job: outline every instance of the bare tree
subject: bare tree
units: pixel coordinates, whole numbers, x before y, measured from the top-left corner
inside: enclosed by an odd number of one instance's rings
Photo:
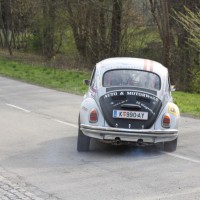
[[[185,8],[185,13],[181,12],[176,12],[175,10],[176,17],[178,17],[174,19],[179,21],[184,28],[188,33],[190,37],[189,38],[189,44],[196,48],[198,52],[199,50],[200,52],[200,8],[195,12],[186,7]]]
[[[31,23],[30,29],[28,30],[31,36],[30,41],[29,41],[32,46],[33,50],[34,50],[39,53],[41,53],[48,59],[50,59],[58,53],[62,45],[63,40],[63,36],[65,32],[67,29],[66,25],[61,18],[62,13],[60,13],[62,6],[63,5],[61,0],[53,1],[55,0],[37,0],[33,7],[32,8],[36,10],[36,15],[35,13],[32,19],[33,19]]]
[[[53,0],[42,0],[43,19],[44,20],[43,29],[43,54],[48,57],[46,58],[50,58],[53,56],[54,52],[54,43],[55,25],[55,20],[56,6],[56,2]]]
[[[113,0],[113,4],[112,19],[111,33],[110,38],[111,47],[110,48],[110,56],[115,56],[119,55],[120,44],[121,28],[122,10],[122,0]]]
[[[166,67],[170,68],[170,47],[171,43],[170,39],[171,37],[170,33],[169,16],[169,4],[168,0],[149,0],[151,7],[151,12],[157,25],[159,32],[163,45],[163,62]]]
[[[126,16],[130,13],[125,12],[124,9],[131,11],[124,6],[128,2],[132,3],[131,1],[113,0],[97,0],[75,1],[65,0],[65,6],[68,15],[67,19],[72,29],[77,49],[80,55],[93,63],[103,58],[117,56],[121,54],[122,41],[127,34],[122,34],[123,30],[130,28],[124,24],[125,20],[123,21],[124,16]]]
[[[9,0],[1,0],[0,3],[0,27],[2,31],[2,40],[5,41],[5,45],[7,49],[8,47],[9,54],[12,55],[12,46],[11,48],[12,40],[12,16],[11,5],[11,1]]]

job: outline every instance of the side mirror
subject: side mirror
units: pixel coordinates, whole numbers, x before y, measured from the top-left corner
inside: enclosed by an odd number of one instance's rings
[[[90,83],[90,80],[85,79],[84,81],[83,79],[83,84],[88,85],[89,87]]]
[[[171,85],[171,89],[170,87],[171,92],[177,91],[176,90],[175,85]]]

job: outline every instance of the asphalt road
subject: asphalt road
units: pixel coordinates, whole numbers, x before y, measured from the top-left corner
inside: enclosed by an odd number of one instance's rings
[[[177,151],[173,153],[167,153],[163,152],[161,147],[119,147],[103,144],[93,141],[91,151],[82,153],[76,152],[77,128],[78,111],[82,97],[36,86],[13,80],[2,77],[0,77],[0,199],[49,199],[78,200],[171,200],[200,200],[200,120],[185,117],[181,117],[180,132]]]

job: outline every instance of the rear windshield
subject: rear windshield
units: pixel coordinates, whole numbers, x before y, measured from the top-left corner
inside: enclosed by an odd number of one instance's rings
[[[112,70],[105,72],[104,76],[103,77],[103,85],[104,87],[123,86],[131,86],[145,88],[155,90],[160,90],[161,85],[160,81],[160,77],[156,74],[147,71],[135,70],[126,69],[120,70]]]

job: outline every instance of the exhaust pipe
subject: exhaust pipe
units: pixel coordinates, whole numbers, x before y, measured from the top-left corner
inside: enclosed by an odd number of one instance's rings
[[[138,139],[137,144],[140,146],[144,145],[143,144],[143,139]]]
[[[114,144],[119,145],[121,144],[121,140],[118,136],[117,138],[116,136]]]

